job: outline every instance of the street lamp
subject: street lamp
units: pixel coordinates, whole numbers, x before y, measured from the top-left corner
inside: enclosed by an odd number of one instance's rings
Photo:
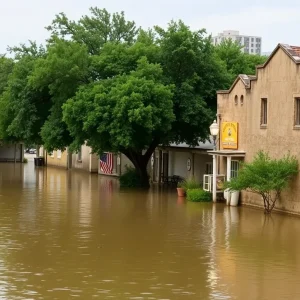
[[[215,119],[214,122],[211,124],[210,129],[210,134],[212,135],[214,143],[214,150],[216,150],[216,139],[219,133],[219,126],[216,121]]]

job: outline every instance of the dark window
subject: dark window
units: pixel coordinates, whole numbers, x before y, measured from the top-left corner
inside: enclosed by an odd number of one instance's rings
[[[261,99],[261,125],[267,125],[267,99],[265,98],[263,99]]]
[[[295,115],[294,121],[294,125],[299,126],[300,124],[300,98],[295,98],[295,107],[294,111]]]
[[[234,99],[234,102],[236,106],[238,103],[238,96],[236,95]]]

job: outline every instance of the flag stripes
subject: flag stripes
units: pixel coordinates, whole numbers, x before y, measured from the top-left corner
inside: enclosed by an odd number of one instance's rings
[[[112,174],[113,166],[113,154],[111,153],[104,153],[104,154],[100,156],[100,170],[105,174]]]

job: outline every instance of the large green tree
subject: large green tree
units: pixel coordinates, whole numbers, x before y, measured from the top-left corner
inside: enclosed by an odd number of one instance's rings
[[[224,88],[228,83],[228,78],[222,64],[215,54],[214,49],[204,31],[193,32],[182,22],[171,22],[167,31],[157,27],[154,32],[142,32],[133,45],[123,44],[112,42],[105,44],[100,54],[93,57],[93,73],[96,79],[91,84],[81,88],[77,94],[64,105],[64,119],[74,139],[74,144],[75,149],[86,140],[98,154],[104,151],[120,152],[124,154],[131,160],[139,174],[142,178],[145,186],[149,184],[146,169],[148,161],[156,147],[160,144],[168,144],[172,142],[185,142],[191,145],[196,145],[200,140],[204,140],[208,135],[209,126],[213,118],[213,112],[216,106],[215,91],[219,88]]]

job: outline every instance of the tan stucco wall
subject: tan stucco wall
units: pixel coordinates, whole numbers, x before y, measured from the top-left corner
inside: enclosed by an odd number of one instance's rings
[[[53,151],[53,156],[49,156],[51,155],[48,153],[47,158],[47,164],[48,166],[52,166],[66,168],[68,167],[67,160],[68,157],[67,150],[66,151],[62,151],[61,156],[61,158],[57,158],[57,151]]]
[[[300,160],[300,130],[293,129],[294,115],[294,98],[300,95],[300,73],[299,68],[283,50],[279,48],[277,52],[266,66],[262,69],[258,69],[257,80],[251,82],[251,89],[246,89],[243,83],[240,80],[229,94],[218,94],[218,113],[221,114],[221,122],[226,121],[239,122],[239,146],[238,150],[243,150],[246,152],[245,161],[250,162],[255,154],[260,150],[264,150],[269,152],[270,156],[276,158],[281,157],[289,151]],[[300,213],[300,185],[298,176],[293,182],[290,188],[283,193],[281,201],[276,205],[280,210],[292,212]],[[260,124],[261,104],[261,98],[268,98],[268,121],[267,128],[261,128]],[[261,198],[249,193],[243,193],[242,200],[245,203],[257,205],[262,205]],[[244,94],[244,104],[234,105],[234,99],[235,95],[239,97]],[[225,164],[220,163],[221,168],[220,172],[225,172]]]
[[[96,154],[92,154],[92,150],[89,146],[83,145],[81,147],[81,160],[79,160],[79,156],[78,153],[73,153],[72,156],[72,168],[76,169],[80,169],[85,171],[97,173],[98,169],[98,157]]]

